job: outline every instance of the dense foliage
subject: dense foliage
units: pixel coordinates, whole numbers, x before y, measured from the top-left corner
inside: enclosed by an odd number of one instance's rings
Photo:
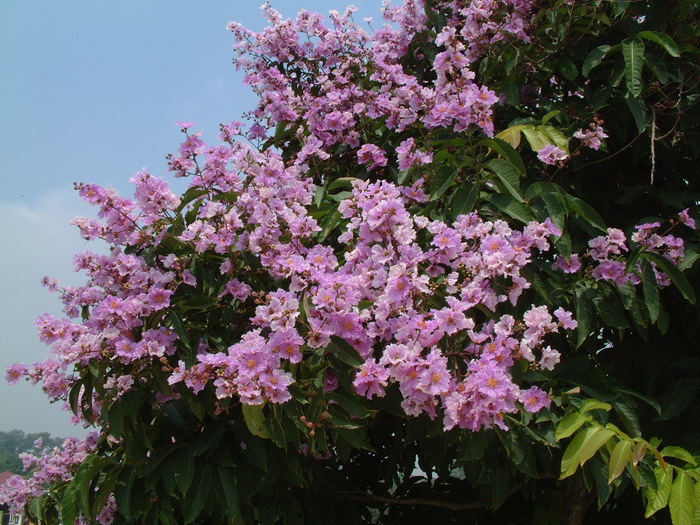
[[[14,365],[7,377],[41,382],[50,398],[63,401],[95,434],[47,453],[27,480],[16,478],[3,487],[2,498],[46,523],[325,523],[331,514],[338,523],[634,523],[648,516],[685,525],[700,512],[700,427],[697,287],[698,97],[697,1],[642,2],[492,0],[407,2],[384,9],[385,26],[370,32],[353,18],[354,9],[324,17],[307,11],[288,21],[266,4],[263,11],[271,26],[258,34],[232,22],[239,66],[260,99],[244,124],[222,124],[219,145],[208,145],[189,123],[179,123],[186,138],[168,163],[173,176],[190,178],[190,189],[178,197],[165,181],[145,171],[135,174],[133,201],[90,183],[77,186],[82,198],[99,208],[97,220],[75,220],[85,239],[104,238],[113,248],[109,255],[77,254],[74,264],[89,277],[85,286],[66,288],[47,278],[46,285],[62,294],[67,319],[44,315],[36,323],[54,357],[34,367]]]

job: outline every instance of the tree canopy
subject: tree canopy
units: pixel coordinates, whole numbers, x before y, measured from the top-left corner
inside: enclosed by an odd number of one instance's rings
[[[31,477],[8,480],[0,497],[43,523],[326,523],[331,515],[339,523],[635,523],[646,517],[690,525],[700,512],[698,312],[697,308],[698,96],[697,1],[408,0],[384,9],[385,25],[373,30],[357,20],[354,8],[324,16],[306,11],[289,20],[266,4],[262,10],[270,25],[260,33],[231,22],[239,67],[260,99],[243,122],[221,124],[218,144],[207,144],[192,123],[179,123],[185,139],[167,161],[172,176],[189,178],[189,189],[177,196],[165,181],[144,170],[133,176],[134,199],[92,184],[76,185],[81,197],[98,208],[98,218],[74,221],[86,239],[106,239],[110,254],[79,253],[74,265],[88,277],[85,286],[65,287],[48,278],[44,284],[61,295],[67,317],[41,316],[36,323],[53,356],[43,364],[11,366],[7,378],[32,380],[96,431],[85,440],[69,440],[34,461]]]

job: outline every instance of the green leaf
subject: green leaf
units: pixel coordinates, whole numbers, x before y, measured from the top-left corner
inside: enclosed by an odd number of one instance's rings
[[[61,501],[61,513],[62,523],[70,524],[75,523],[78,516],[78,496],[74,488],[70,484],[64,491]]]
[[[609,411],[613,408],[610,404],[594,399],[586,399],[579,409],[581,413],[585,413],[594,410],[600,410]]]
[[[343,218],[339,210],[339,204],[335,204],[330,210],[328,210],[321,220],[319,226],[322,229],[319,233],[318,241],[323,242],[335,227],[340,223]]]
[[[645,512],[645,518],[648,518],[667,505],[671,491],[673,478],[673,468],[664,468],[659,466],[654,469],[654,474],[656,481],[656,490],[650,493],[652,494],[648,496],[648,503]]]
[[[569,154],[569,150],[568,146],[569,140],[565,135],[553,126],[545,125],[537,126],[537,130],[547,136],[551,143],[552,143]]]
[[[575,64],[568,58],[562,55],[559,60],[559,69],[563,75],[567,80],[572,81],[578,76],[578,71]]]
[[[672,38],[663,32],[655,31],[642,31],[636,36],[656,43],[660,45],[665,49],[667,53],[674,57],[680,57],[680,51],[678,46]]]
[[[359,354],[355,348],[343,339],[337,336],[331,336],[330,342],[326,348],[328,352],[334,355],[343,362],[355,368],[359,367],[364,363],[364,359]]]
[[[542,131],[537,129],[534,125],[528,124],[522,126],[522,131],[531,147],[532,150],[536,152],[541,150],[546,146],[553,143],[547,134]]]
[[[459,172],[459,168],[454,170],[451,166],[446,166],[439,169],[437,173],[434,176],[431,182],[430,193],[430,200],[432,201],[436,200],[440,197],[450,188]]]
[[[631,93],[626,93],[624,99],[634,119],[637,126],[638,133],[642,133],[646,129],[647,123],[647,112],[645,104],[642,100],[631,95]]]
[[[488,196],[488,200],[496,206],[497,208],[511,217],[524,223],[528,223],[534,219],[529,209],[524,203],[520,202],[510,195],[508,194],[494,194]]]
[[[590,426],[577,434],[565,450],[562,458],[560,479],[564,479],[574,474],[578,468],[580,463],[581,451],[583,447],[595,433],[602,429],[600,427]]]
[[[608,232],[603,219],[597,211],[584,201],[576,197],[567,194],[567,199],[569,207],[582,219],[592,226],[604,232]]]
[[[200,473],[196,478],[196,483],[193,485],[192,490],[187,492],[183,503],[184,517],[185,524],[192,523],[201,514],[205,507],[208,499],[211,482],[211,476],[210,469],[212,468],[210,462],[203,462],[198,465],[202,467]]]
[[[692,525],[695,509],[695,484],[690,475],[683,471],[679,471],[676,478],[673,482],[669,500],[669,506],[673,525]]]
[[[561,111],[559,110],[554,110],[545,114],[541,120],[541,124],[544,125],[548,123],[552,118],[561,113]]]
[[[328,394],[328,400],[336,403],[348,412],[350,415],[360,419],[363,419],[374,415],[376,411],[370,410],[359,404],[350,398],[336,391]]]
[[[495,151],[516,168],[521,175],[525,175],[526,169],[523,161],[518,153],[511,144],[507,141],[497,137],[493,139],[486,139],[479,142],[478,145],[486,145]],[[559,113],[559,110],[548,113],[553,115]]]
[[[590,71],[602,63],[603,58],[614,48],[608,45],[602,45],[590,51],[583,61],[582,69],[582,73],[584,77],[588,77]]]
[[[655,323],[658,318],[660,310],[659,288],[656,277],[651,264],[646,260],[642,260],[642,280],[644,297],[651,323]]]
[[[239,505],[239,498],[236,479],[229,468],[217,467],[219,478],[219,482],[223,499],[224,507],[229,518],[236,516],[240,512]]]
[[[576,331],[577,337],[576,348],[580,347],[590,334],[592,329],[592,307],[591,302],[588,296],[588,288],[584,287],[579,287],[576,291],[574,301],[576,314],[576,318],[578,325]]]
[[[630,461],[631,459],[633,446],[631,441],[625,440],[621,440],[615,447],[610,457],[608,483],[611,483],[620,476]]]
[[[585,423],[591,420],[591,417],[579,412],[573,412],[565,417],[556,425],[555,436],[556,441],[569,437],[581,427]]]
[[[645,252],[640,255],[652,261],[664,271],[682,294],[690,303],[695,304],[696,298],[694,290],[683,273],[668,259],[658,254],[649,252]]]
[[[643,42],[638,38],[627,38],[622,43],[622,52],[625,63],[625,74],[627,90],[636,98],[640,95],[643,87],[642,76],[642,72],[644,60],[643,59],[645,47]]]
[[[479,191],[478,186],[470,182],[466,181],[455,192],[452,202],[452,211],[453,219],[463,214],[468,214],[473,210]]]
[[[486,163],[487,167],[495,174],[498,180],[507,192],[511,194],[514,198],[520,202],[524,202],[523,198],[520,194],[520,175],[517,169],[508,161],[500,159],[493,159]]]
[[[191,344],[189,336],[178,314],[175,310],[171,310],[169,314],[169,318],[174,331],[185,346],[186,348],[191,349]]]
[[[189,448],[181,450],[178,454],[178,460],[176,464],[175,479],[178,488],[182,495],[187,493],[191,485],[194,476],[195,466],[195,462],[194,457]]]
[[[512,148],[516,148],[520,145],[522,125],[518,125],[507,128],[496,135],[496,138],[504,141],[509,144]]]
[[[685,449],[681,447],[675,446],[668,446],[660,451],[661,455],[665,457],[670,457],[682,460],[693,465],[693,466],[697,466],[697,462],[694,456],[690,452]]]
[[[596,432],[592,433],[581,447],[579,455],[579,462],[581,466],[587,461],[611,438],[616,434],[613,430],[605,428],[597,428]]]
[[[263,412],[263,405],[256,405],[242,404],[242,411],[247,428],[254,435],[266,439],[270,438],[270,435],[265,425],[265,416]]]

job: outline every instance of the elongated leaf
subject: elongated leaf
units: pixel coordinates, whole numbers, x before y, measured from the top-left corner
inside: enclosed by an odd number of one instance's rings
[[[557,425],[555,432],[555,437],[556,441],[569,437],[581,427],[581,426],[592,418],[580,412],[574,412],[563,418]]]
[[[604,232],[607,231],[604,221],[597,211],[584,201],[576,197],[567,194],[567,199],[569,207],[575,212],[577,216],[584,220],[592,226]]]
[[[670,261],[664,257],[655,253],[645,252],[640,255],[646,258],[657,264],[669,277],[674,284],[682,294],[690,303],[695,304],[696,298],[694,290],[683,273]]]
[[[560,479],[563,479],[574,474],[580,465],[581,451],[584,446],[595,433],[602,429],[600,427],[590,426],[577,434],[565,450],[562,458]]]
[[[211,482],[211,470],[212,466],[209,462],[204,462],[199,465],[201,472],[196,478],[196,482],[190,491],[185,495],[185,499],[183,505],[185,525],[194,522],[204,509],[208,498]]]
[[[674,469],[670,468],[665,469],[660,466],[654,469],[654,474],[656,482],[656,490],[652,492],[648,499],[648,503],[645,512],[645,517],[648,518],[667,505],[671,491],[673,478],[673,473]]]
[[[526,169],[523,161],[520,156],[511,144],[507,141],[498,137],[493,139],[486,139],[479,142],[478,144],[486,145],[495,151],[516,168],[521,176],[525,175]],[[558,114],[558,110],[550,113]]]
[[[636,123],[638,132],[643,133],[647,126],[647,111],[644,102],[639,98],[635,97],[630,93],[626,93],[624,99]]]
[[[579,462],[581,466],[587,461],[611,438],[616,434],[613,430],[605,428],[599,428],[595,433],[591,434],[581,448],[579,455]]]
[[[546,125],[550,120],[562,112],[559,110],[553,110],[544,115],[541,121],[542,125]]]
[[[364,363],[364,359],[359,354],[355,348],[343,339],[337,336],[331,336],[331,340],[326,348],[327,351],[336,356],[339,360],[355,368],[359,367]]]
[[[553,143],[548,135],[542,131],[537,129],[534,125],[528,124],[522,126],[522,132],[525,136],[533,151],[539,151],[548,145]]]
[[[191,349],[191,344],[189,336],[178,314],[175,310],[171,310],[169,316],[169,318],[174,331],[177,335],[180,340],[188,349]]]
[[[608,403],[603,402],[596,399],[587,399],[581,406],[579,410],[583,413],[588,412],[592,410],[599,410],[610,411],[613,407]]]
[[[695,498],[695,484],[690,475],[683,471],[679,471],[677,476],[672,485],[669,501],[669,506],[671,514],[673,525],[691,525],[693,520],[696,505]]]
[[[508,194],[493,194],[488,197],[489,201],[494,204],[497,208],[511,217],[524,223],[530,222],[533,218],[529,208],[524,203],[520,202],[510,195]]]
[[[336,391],[329,394],[328,397],[329,401],[336,403],[348,412],[348,414],[357,418],[363,419],[373,415],[375,411],[370,410],[357,403],[350,398]]]
[[[625,71],[626,85],[628,90],[634,97],[638,97],[643,89],[642,74],[644,59],[643,60],[645,45],[638,37],[632,39],[627,39],[622,42],[622,51],[625,64]]]
[[[655,274],[651,265],[647,260],[643,260],[642,265],[643,270],[642,275],[643,290],[645,302],[651,322],[655,323],[658,318],[660,311],[660,304],[658,284]]]
[[[266,439],[270,437],[270,435],[265,425],[265,418],[262,405],[254,405],[242,404],[242,410],[245,422],[248,429],[252,434]]]
[[[569,140],[564,134],[557,129],[552,126],[546,125],[537,126],[537,130],[543,134],[555,145],[566,152],[568,155],[569,151],[568,145]]]
[[[697,462],[694,456],[690,452],[685,449],[681,447],[675,446],[668,446],[660,451],[661,455],[665,457],[671,457],[685,461],[693,465],[693,466],[697,466]]]
[[[453,219],[461,215],[470,213],[473,209],[478,196],[479,190],[477,185],[469,182],[464,182],[456,191],[452,201],[452,207]]]
[[[493,159],[487,163],[488,168],[495,174],[498,180],[508,193],[510,193],[514,198],[520,202],[524,202],[523,198],[520,194],[520,176],[517,169],[508,161],[500,159]]]
[[[450,188],[459,172],[459,169],[455,169],[449,165],[440,169],[434,177],[431,183],[430,192],[430,200],[432,201],[436,200],[440,197]]]
[[[219,478],[219,482],[223,496],[223,500],[228,516],[231,517],[237,516],[239,512],[239,498],[236,479],[229,468],[217,467]]]
[[[604,58],[613,48],[608,45],[603,45],[598,47],[591,50],[585,58],[582,67],[582,73],[584,77],[588,77],[590,71],[596,67],[601,64]]]
[[[620,476],[630,461],[631,460],[633,445],[631,441],[625,440],[621,440],[615,447],[610,457],[608,483],[611,483]]]
[[[496,138],[500,139],[508,143],[511,147],[516,148],[520,145],[521,137],[522,125],[517,125],[508,128],[501,132],[496,135]]]
[[[666,34],[658,31],[642,31],[636,36],[656,43],[660,45],[673,57],[680,57],[680,51],[678,46],[672,38]]]

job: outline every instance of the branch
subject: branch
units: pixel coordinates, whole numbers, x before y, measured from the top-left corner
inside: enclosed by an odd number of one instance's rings
[[[472,510],[486,508],[489,504],[482,502],[456,503],[440,500],[417,498],[398,498],[386,496],[381,496],[358,491],[344,491],[331,489],[330,491],[340,495],[350,500],[364,502],[386,503],[392,505],[398,505],[413,506],[420,505],[444,508],[454,511]],[[515,485],[509,492],[506,498],[510,496],[521,489],[524,485]]]

